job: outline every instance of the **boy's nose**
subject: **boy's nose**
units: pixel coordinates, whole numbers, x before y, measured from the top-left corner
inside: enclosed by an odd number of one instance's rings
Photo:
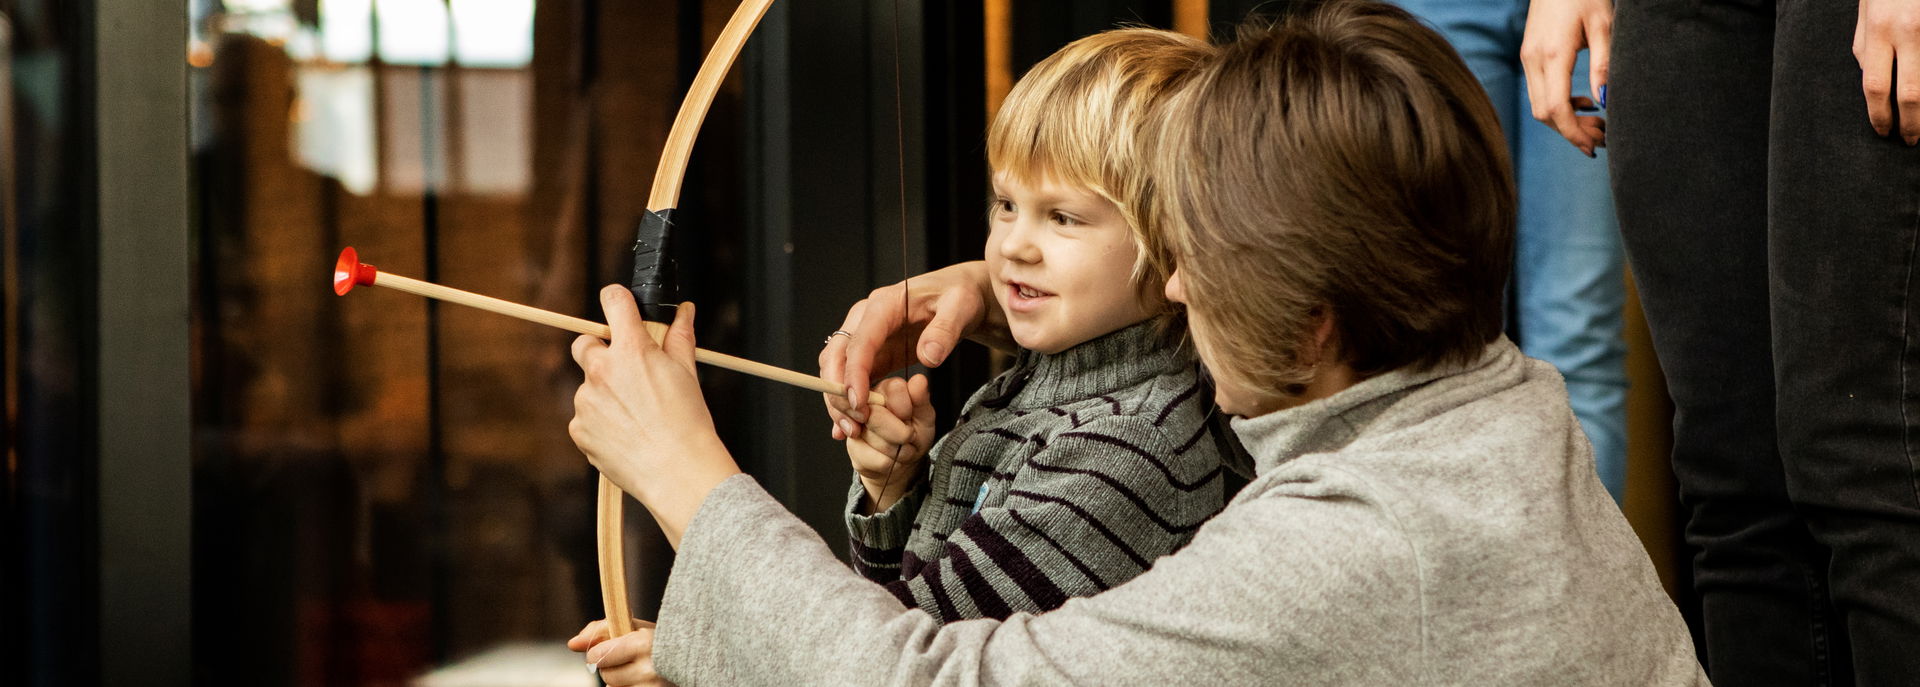
[[[1040,252],[1038,246],[1031,240],[1030,229],[1021,225],[1025,223],[1017,223],[1009,229],[999,242],[998,249],[1001,256],[1009,260],[1026,263],[1036,263],[1040,261]]]

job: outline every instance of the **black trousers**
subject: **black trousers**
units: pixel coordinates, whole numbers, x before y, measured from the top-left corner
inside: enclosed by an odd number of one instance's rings
[[[1608,109],[1613,184],[1624,242],[1676,409],[1673,465],[1689,518],[1687,530],[1704,625],[1703,657],[1714,682],[1724,685],[1920,685],[1920,474],[1916,470],[1920,401],[1920,282],[1916,282],[1916,238],[1920,236],[1920,150],[1874,134],[1869,124],[1851,46],[1858,6],[1847,0],[1619,0]]]

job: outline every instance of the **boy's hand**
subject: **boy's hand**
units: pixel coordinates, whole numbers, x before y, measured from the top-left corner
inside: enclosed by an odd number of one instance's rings
[[[868,513],[881,513],[904,496],[918,476],[920,462],[931,446],[934,429],[935,410],[930,402],[927,376],[915,375],[910,381],[894,378],[884,379],[878,388],[887,399],[886,406],[871,406],[865,433],[845,441],[851,463],[866,489]]]
[[[672,686],[656,672],[651,654],[655,623],[634,619],[634,633],[615,639],[608,638],[608,628],[605,620],[597,620],[584,627],[578,635],[567,642],[568,649],[578,652],[585,652],[587,663],[609,687],[646,686]]]

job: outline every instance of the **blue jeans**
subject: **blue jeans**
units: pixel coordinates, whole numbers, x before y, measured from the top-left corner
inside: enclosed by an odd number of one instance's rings
[[[1626,346],[1623,339],[1624,255],[1613,207],[1604,147],[1597,160],[1587,158],[1549,127],[1533,120],[1519,55],[1528,6],[1527,0],[1400,0],[1400,4],[1429,24],[1449,40],[1481,82],[1500,117],[1515,165],[1519,201],[1515,263],[1510,291],[1509,334],[1527,355],[1552,363],[1565,377],[1572,408],[1593,446],[1598,476],[1617,502],[1623,498],[1625,483],[1625,447]],[[1573,94],[1589,96],[1587,58],[1583,52],[1573,75]]]

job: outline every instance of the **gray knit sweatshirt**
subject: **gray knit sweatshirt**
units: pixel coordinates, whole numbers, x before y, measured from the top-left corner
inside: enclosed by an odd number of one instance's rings
[[[1257,462],[1258,476],[1184,548],[1124,585],[1044,614],[941,623],[844,567],[814,533],[745,476],[731,477],[711,492],[685,532],[659,616],[653,655],[662,674],[681,685],[911,684],[1706,685],[1681,618],[1662,591],[1644,551],[1594,474],[1590,450],[1570,410],[1559,374],[1501,339],[1470,365],[1426,372],[1395,371],[1376,376],[1326,399],[1233,424]]]
[[[846,514],[854,570],[884,586],[907,606],[920,608],[941,622],[1052,610],[1070,598],[1095,594],[1140,575],[1154,559],[1177,550],[1225,501],[1221,466],[1227,424],[1213,417],[1211,391],[1203,386],[1193,356],[1172,343],[1149,321],[1118,330],[1055,354],[1023,353],[1014,367],[985,385],[968,400],[955,427],[931,448],[926,477],[884,513],[864,516],[866,491],[856,478],[850,492]]]

